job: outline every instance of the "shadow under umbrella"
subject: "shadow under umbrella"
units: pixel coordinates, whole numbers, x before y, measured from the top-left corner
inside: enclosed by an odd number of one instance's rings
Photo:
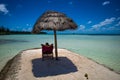
[[[42,58],[33,59],[32,62],[32,71],[34,76],[36,77],[40,77],[53,76],[63,74],[68,74],[69,73],[78,71],[76,66],[70,61],[72,60],[70,60],[66,57],[59,57],[59,60],[58,61],[54,60],[48,60],[42,61]]]

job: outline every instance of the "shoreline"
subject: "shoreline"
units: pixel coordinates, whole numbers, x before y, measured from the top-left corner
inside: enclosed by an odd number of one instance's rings
[[[89,58],[85,56],[83,56],[90,60],[108,69],[109,69],[109,70],[114,72],[120,75],[120,71],[116,71],[113,69],[109,67],[104,64],[102,64],[96,61],[91,58]],[[77,54],[81,56],[80,54],[76,53]],[[70,50],[69,50],[69,51],[73,52]],[[66,48],[66,50],[67,50],[67,49]]]
[[[120,72],[119,71],[115,71],[115,70],[109,67],[104,64],[102,64],[98,62],[97,62],[91,58],[85,57],[92,61],[108,69],[111,71],[112,71],[120,75]]]
[[[105,64],[102,64],[94,60],[91,58],[86,57],[88,59],[110,70],[110,71],[112,71],[120,75],[120,71],[116,71],[115,70],[105,65]],[[65,49],[68,50],[68,49],[65,48],[62,48],[62,49]],[[77,53],[75,53],[81,56],[80,54]],[[70,50],[69,51],[74,52]],[[38,49],[36,48],[36,49]],[[34,48],[33,48],[34,49]],[[85,57],[85,56],[84,56]]]
[[[3,68],[0,73],[0,79],[2,80],[6,80],[6,78],[12,77],[16,80],[17,80],[16,76],[19,74],[16,74],[20,71],[18,70],[21,70],[21,65],[20,67],[21,61],[20,63],[21,57],[21,55],[25,52],[31,50],[40,50],[40,48],[30,48],[32,49],[28,49],[20,51],[16,56],[9,60]],[[95,61],[90,58],[88,58],[83,56],[82,57],[86,58],[91,61],[109,70],[115,73],[116,74],[120,75],[120,73],[115,71],[115,70],[112,69],[106,66]],[[77,56],[81,56],[82,55],[76,54],[73,52],[69,50],[65,49],[62,50],[64,50],[72,52],[73,55]],[[61,50],[61,49],[60,48],[60,50]]]
[[[7,80],[5,79],[10,77],[16,79],[14,80],[18,80],[16,78],[17,72],[18,74],[18,70],[20,70],[20,64],[19,66],[20,62],[19,61],[21,57],[21,54],[19,53],[11,59],[9,60],[8,61],[0,72],[0,80]]]

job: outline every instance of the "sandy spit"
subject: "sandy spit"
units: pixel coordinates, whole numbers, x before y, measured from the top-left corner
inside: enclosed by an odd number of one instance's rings
[[[120,80],[120,74],[118,74],[99,64],[89,59],[78,54],[72,52],[65,49],[58,49],[58,53],[59,59],[58,61],[49,59],[50,60],[46,60],[42,61],[42,56],[41,49],[33,49],[31,50],[26,50],[22,51],[7,63],[7,64],[0,73],[0,80]]]

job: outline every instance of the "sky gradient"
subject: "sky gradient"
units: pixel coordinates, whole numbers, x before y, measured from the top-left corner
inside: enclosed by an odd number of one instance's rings
[[[120,0],[0,0],[0,26],[4,26],[10,29],[10,30],[25,31],[31,31],[33,27],[34,24],[40,15],[41,16],[45,11],[49,10],[53,10],[64,13],[69,17],[73,19],[76,23],[78,25],[78,29],[73,31],[66,30],[65,33],[87,33],[85,34],[94,33],[98,33],[105,34],[103,33],[112,34],[120,34]]]

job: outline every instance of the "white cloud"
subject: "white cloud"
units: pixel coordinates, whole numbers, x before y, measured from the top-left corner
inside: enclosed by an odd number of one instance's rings
[[[85,26],[84,25],[80,25],[79,28],[79,30],[84,30],[85,28]]]
[[[88,24],[91,24],[92,22],[93,21],[88,21]]]
[[[115,21],[115,19],[117,18],[113,17],[109,19],[106,19],[98,24],[93,25],[92,28],[92,29],[99,30],[99,28],[100,28],[104,26],[108,25]]]
[[[0,12],[3,12],[4,14],[8,14],[9,10],[8,12],[8,9],[7,9],[5,4],[0,4]]]
[[[105,19],[102,23],[101,21],[100,26],[104,26],[110,24],[114,21],[115,21],[115,19],[117,18],[113,17],[109,19]]]
[[[104,6],[110,4],[110,1],[106,1],[101,4]]]

